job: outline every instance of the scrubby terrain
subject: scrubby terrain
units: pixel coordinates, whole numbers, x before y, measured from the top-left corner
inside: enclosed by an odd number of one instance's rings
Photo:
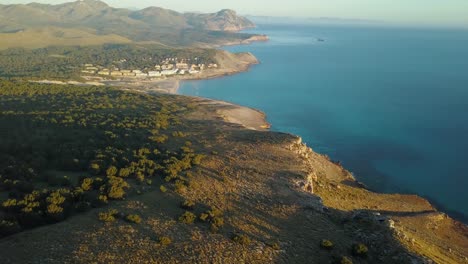
[[[297,136],[261,130],[246,129],[241,122],[229,123],[229,113],[237,111],[235,106],[198,98],[156,94],[152,95],[106,88],[44,85],[23,83],[2,82],[0,86],[1,156],[1,216],[0,263],[431,263],[467,263],[468,233],[466,226],[438,212],[424,199],[414,196],[373,193],[361,187],[344,168],[305,146]]]

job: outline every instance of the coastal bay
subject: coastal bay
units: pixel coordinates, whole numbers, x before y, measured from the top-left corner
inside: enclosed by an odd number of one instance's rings
[[[266,113],[274,131],[281,131],[301,135],[307,143],[320,153],[326,154],[334,160],[339,161],[370,189],[383,192],[415,193],[427,198],[440,209],[462,220],[466,218],[466,196],[463,191],[467,178],[458,172],[466,171],[466,157],[462,153],[468,142],[463,114],[467,111],[467,92],[462,87],[468,83],[464,70],[468,67],[459,54],[467,54],[466,47],[455,43],[468,43],[461,30],[400,29],[386,28],[288,25],[260,25],[256,32],[268,33],[271,42],[247,46],[227,47],[231,51],[251,51],[263,63],[248,72],[222,79],[182,83],[180,93],[227,101],[259,109]],[[429,40],[432,45],[426,50],[407,49]],[[437,59],[437,64],[429,62],[429,53]],[[424,106],[434,105],[437,109]]]

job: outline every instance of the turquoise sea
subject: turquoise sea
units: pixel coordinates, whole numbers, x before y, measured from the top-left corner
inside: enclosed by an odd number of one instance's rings
[[[259,109],[266,113],[273,130],[300,135],[315,151],[329,155],[334,160],[338,160],[370,189],[383,192],[398,192],[419,194],[429,199],[438,207],[454,216],[466,221],[468,214],[468,31],[459,29],[399,28],[392,27],[270,24],[260,25],[252,32],[268,34],[271,38],[270,42],[225,48],[231,51],[250,51],[262,62],[248,72],[224,78],[183,83],[179,93],[223,100]]]

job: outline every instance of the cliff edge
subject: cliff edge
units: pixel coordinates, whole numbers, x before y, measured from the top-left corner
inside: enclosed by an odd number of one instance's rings
[[[170,149],[182,145],[204,155],[204,159],[188,173],[179,176],[181,180],[175,182],[157,181],[167,187],[159,189],[136,184],[138,192],[100,208],[95,208],[58,223],[24,231],[0,240],[0,259],[2,263],[33,263],[39,260],[48,263],[292,263],[341,263],[348,260],[357,263],[466,263],[467,227],[436,211],[426,200],[413,195],[385,194],[373,193],[361,187],[347,170],[304,145],[299,137],[288,134],[267,131],[263,129],[247,129],[235,110],[237,106],[215,102],[207,99],[169,95],[154,95],[154,99],[171,101],[180,109],[190,109],[174,117],[174,127],[167,133],[175,135],[165,145]],[[120,220],[103,222],[98,219],[112,210],[139,215],[139,223]],[[258,115],[257,111],[245,109],[246,115]]]

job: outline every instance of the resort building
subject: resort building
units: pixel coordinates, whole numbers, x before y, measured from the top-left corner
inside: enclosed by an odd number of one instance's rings
[[[149,77],[160,77],[162,76],[161,72],[157,71],[149,71],[148,74]]]

